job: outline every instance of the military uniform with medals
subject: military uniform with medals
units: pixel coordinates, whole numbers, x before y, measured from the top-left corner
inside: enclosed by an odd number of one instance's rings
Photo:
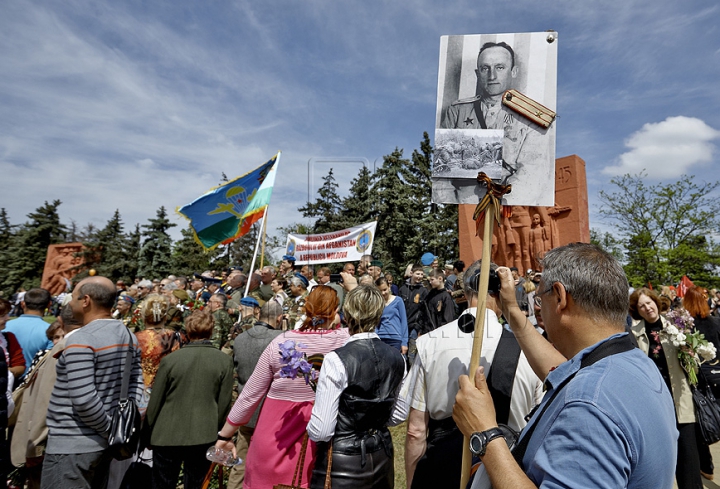
[[[288,329],[294,329],[299,318],[304,312],[305,301],[308,294],[307,290],[306,292],[296,298],[291,296],[286,299],[283,304],[283,311],[288,317]]]

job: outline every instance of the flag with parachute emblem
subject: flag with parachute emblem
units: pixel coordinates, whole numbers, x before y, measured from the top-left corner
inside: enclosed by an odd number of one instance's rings
[[[280,154],[279,153],[259,167],[248,173],[212,189],[192,202],[177,209],[178,213],[188,219],[196,241],[208,252],[221,244],[227,244],[242,236],[248,232],[252,224],[262,217],[270,199]],[[253,204],[255,198],[259,199]]]

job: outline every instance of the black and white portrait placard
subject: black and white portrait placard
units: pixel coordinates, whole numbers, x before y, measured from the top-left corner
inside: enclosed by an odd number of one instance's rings
[[[512,192],[504,197],[503,204],[510,205],[554,206],[555,121],[546,129],[501,103],[507,89],[513,89],[552,111],[556,110],[557,63],[557,32],[552,32],[530,33],[441,36],[435,138],[435,156],[433,164],[433,202],[477,204],[485,189],[478,189],[476,178],[478,172],[483,171],[493,179],[513,184]]]

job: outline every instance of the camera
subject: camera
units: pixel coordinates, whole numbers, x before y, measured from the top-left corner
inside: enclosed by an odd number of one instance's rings
[[[336,283],[341,284],[343,283],[343,279],[341,275],[342,274],[336,273],[338,274],[330,274],[330,283]]]
[[[489,272],[488,287],[488,292],[495,295],[499,295],[500,291],[501,285],[500,279],[497,273],[497,268],[491,268]],[[479,281],[480,269],[478,268],[475,273],[473,278],[474,280],[474,289],[479,292]]]

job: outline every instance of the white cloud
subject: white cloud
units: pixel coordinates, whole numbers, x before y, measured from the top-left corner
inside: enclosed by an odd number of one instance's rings
[[[701,167],[712,161],[716,148],[711,141],[720,138],[720,132],[709,126],[701,119],[676,115],[658,123],[647,123],[641,129],[630,136],[625,145],[630,150],[619,156],[617,165],[605,167],[602,172],[607,175],[634,174],[646,170],[651,178],[673,178],[688,173],[692,173],[693,168]]]

